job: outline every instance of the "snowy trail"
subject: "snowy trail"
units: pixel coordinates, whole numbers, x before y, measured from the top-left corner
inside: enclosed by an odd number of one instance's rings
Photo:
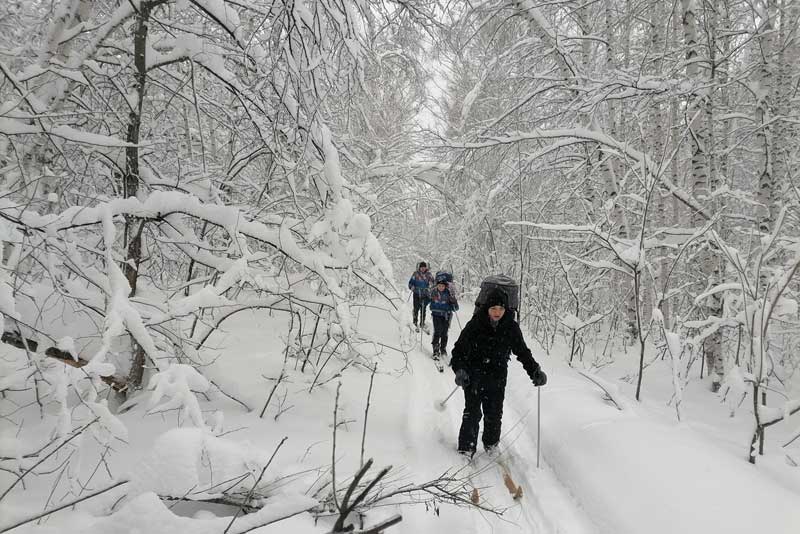
[[[502,442],[503,454],[517,484],[522,485],[524,494],[521,500],[514,500],[503,484],[500,468],[481,451],[475,456],[472,481],[480,489],[481,503],[502,510],[501,516],[474,509],[443,507],[438,518],[446,521],[446,530],[478,534],[499,534],[529,532],[540,534],[594,534],[596,530],[572,497],[545,463],[536,469],[536,404],[529,404],[535,392],[525,375],[525,383],[511,379],[506,399]],[[413,464],[432,471],[436,465],[442,470],[450,466],[458,466],[464,461],[454,452],[463,408],[463,395],[458,390],[447,403],[444,410],[437,410],[435,404],[445,398],[453,389],[452,373],[447,366],[444,373],[439,373],[433,363],[429,346],[430,336],[424,333],[409,358],[411,384],[408,389],[406,430],[409,447],[408,456]],[[440,532],[444,525],[429,514],[411,513],[406,524],[416,532]],[[511,362],[510,375],[525,373],[516,362]],[[451,345],[461,331],[457,323],[451,329]]]
[[[516,482],[523,487],[525,503],[522,511],[526,514],[531,524],[536,523],[539,529],[534,532],[547,532],[577,534],[595,534],[597,530],[570,492],[558,479],[548,464],[541,457],[540,468],[536,468],[537,448],[536,406],[535,401],[538,391],[532,387],[523,372],[521,377],[511,375],[506,399],[504,421],[509,424],[501,441],[509,450],[509,463],[512,471],[517,478]],[[546,396],[546,387],[542,394]],[[518,406],[526,407],[521,410]]]
[[[406,442],[409,448],[408,455],[412,471],[426,473],[422,478],[427,479],[440,473],[456,463],[457,459],[448,446],[454,439],[449,419],[436,409],[435,403],[445,398],[447,394],[443,374],[436,370],[431,359],[418,344],[409,356],[410,373],[403,378],[410,381],[410,387],[406,388]],[[404,517],[405,529],[410,532],[431,533],[442,530],[441,520],[446,521],[448,530],[470,534],[478,534],[468,516],[453,507],[440,508],[438,518],[429,511],[422,511],[418,509],[408,509]],[[452,402],[446,408],[452,408]]]
[[[482,488],[481,503],[504,509],[500,516],[471,508],[444,506],[435,515],[418,507],[405,509],[410,532],[437,534],[441,532],[569,534],[641,533],[644,525],[651,532],[722,532],[750,532],[759,521],[769,521],[768,533],[796,533],[800,513],[791,502],[797,495],[686,425],[675,423],[632,401],[622,411],[608,404],[598,388],[565,364],[558,355],[534,354],[549,374],[548,384],[541,389],[541,466],[537,469],[537,390],[515,358],[510,361],[500,450],[524,496],[516,503],[504,487],[499,469],[478,455],[473,484]],[[438,373],[431,359],[430,336],[424,333],[408,356],[409,374],[399,379],[405,402],[394,409],[407,412],[404,440],[411,471],[417,479],[432,477],[464,462],[455,452],[464,396],[457,390],[442,412],[433,406],[454,389],[452,370]],[[459,334],[458,324],[453,324],[450,347]],[[753,510],[769,510],[756,515]],[[751,488],[743,492],[732,488]]]

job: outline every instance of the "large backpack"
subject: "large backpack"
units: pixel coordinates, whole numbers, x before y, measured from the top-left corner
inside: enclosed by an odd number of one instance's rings
[[[508,310],[513,312],[516,316],[519,310],[520,288],[517,282],[509,276],[502,274],[488,276],[481,281],[480,291],[475,302],[475,312],[477,312],[484,304],[489,293],[494,289],[498,289],[505,293],[508,304]]]
[[[444,271],[438,271],[435,276],[435,283],[443,282],[449,284],[453,282],[453,277],[452,273]]]

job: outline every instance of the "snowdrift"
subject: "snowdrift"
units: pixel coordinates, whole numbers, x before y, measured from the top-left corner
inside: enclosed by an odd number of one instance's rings
[[[557,476],[570,490],[602,533],[617,534],[675,534],[742,533],[797,534],[800,530],[800,495],[783,487],[745,460],[745,451],[738,458],[684,424],[663,422],[633,402],[622,402],[622,410],[606,399],[602,390],[565,365],[551,373],[552,380],[543,391],[542,430],[542,454]],[[521,385],[516,390],[532,400],[530,384]]]

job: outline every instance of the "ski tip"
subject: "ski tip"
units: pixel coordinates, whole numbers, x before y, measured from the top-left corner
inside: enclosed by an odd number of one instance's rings
[[[521,498],[523,494],[522,487],[516,484],[508,473],[503,473],[503,480],[506,487],[513,499],[517,500]]]

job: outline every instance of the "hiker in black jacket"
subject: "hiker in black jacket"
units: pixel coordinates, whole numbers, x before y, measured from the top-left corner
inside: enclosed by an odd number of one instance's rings
[[[485,302],[463,329],[452,351],[451,367],[455,373],[455,383],[464,388],[465,404],[458,441],[458,452],[472,456],[476,449],[480,419],[484,416],[484,426],[482,440],[485,450],[490,451],[497,446],[501,433],[501,425],[508,361],[513,351],[536,387],[545,385],[547,377],[533,357],[524,340],[519,326],[510,313],[506,313],[507,299],[503,291],[496,289],[487,295]]]

